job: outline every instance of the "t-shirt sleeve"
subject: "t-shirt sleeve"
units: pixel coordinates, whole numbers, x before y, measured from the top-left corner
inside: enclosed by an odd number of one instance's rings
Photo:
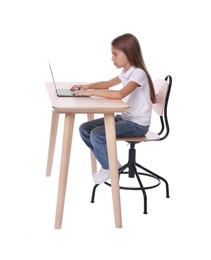
[[[146,75],[144,71],[140,69],[137,69],[135,70],[131,73],[129,81],[133,81],[139,84],[139,87],[143,88],[144,84],[145,86],[146,79]]]

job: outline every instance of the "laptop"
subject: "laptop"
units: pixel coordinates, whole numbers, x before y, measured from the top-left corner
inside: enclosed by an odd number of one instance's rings
[[[89,97],[84,95],[83,96],[81,95],[79,96],[75,95],[73,90],[69,89],[65,89],[57,88],[56,83],[54,79],[52,68],[50,64],[49,62],[49,66],[53,82],[54,88],[55,86],[56,93],[58,97]]]

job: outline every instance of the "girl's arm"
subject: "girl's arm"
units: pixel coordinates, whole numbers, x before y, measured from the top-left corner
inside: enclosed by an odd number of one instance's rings
[[[122,99],[133,91],[137,86],[138,88],[138,83],[131,81],[126,85],[126,86],[119,90],[100,89],[90,89],[90,88],[86,90],[81,89],[81,90],[75,92],[75,95],[79,95],[78,96],[82,95],[91,96],[95,96],[107,98],[112,99]],[[98,84],[96,83],[95,83],[93,84]]]
[[[121,82],[119,78],[120,77],[116,77],[112,79],[111,80],[98,82],[89,84],[79,85],[75,85],[71,87],[71,90],[80,90],[97,89],[107,89],[113,86],[120,84]]]

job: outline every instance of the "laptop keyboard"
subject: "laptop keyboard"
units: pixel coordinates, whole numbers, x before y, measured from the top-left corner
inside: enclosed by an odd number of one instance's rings
[[[71,95],[74,94],[74,91],[73,91],[69,89],[58,89],[59,96],[60,95],[65,95],[63,96],[67,95]]]

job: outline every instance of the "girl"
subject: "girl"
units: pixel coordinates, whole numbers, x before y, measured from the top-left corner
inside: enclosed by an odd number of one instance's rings
[[[150,125],[152,108],[152,103],[156,103],[156,99],[153,84],[150,75],[147,70],[142,54],[140,45],[136,37],[131,34],[124,34],[114,39],[111,44],[112,58],[114,65],[118,68],[123,68],[122,72],[114,78],[107,81],[98,82],[85,85],[74,85],[71,89],[75,90],[75,95],[80,95],[95,96],[112,99],[123,99],[129,106],[127,110],[115,116],[116,137],[127,137],[144,136],[148,131]],[[97,185],[106,181],[110,178],[109,171],[109,166],[107,152],[107,148],[105,132],[104,119],[100,118],[95,120],[89,121],[82,124],[79,128],[79,130],[81,137],[87,146],[91,149],[102,168],[93,175],[93,180]],[[124,86],[119,90],[111,90],[110,88],[121,83]]]

